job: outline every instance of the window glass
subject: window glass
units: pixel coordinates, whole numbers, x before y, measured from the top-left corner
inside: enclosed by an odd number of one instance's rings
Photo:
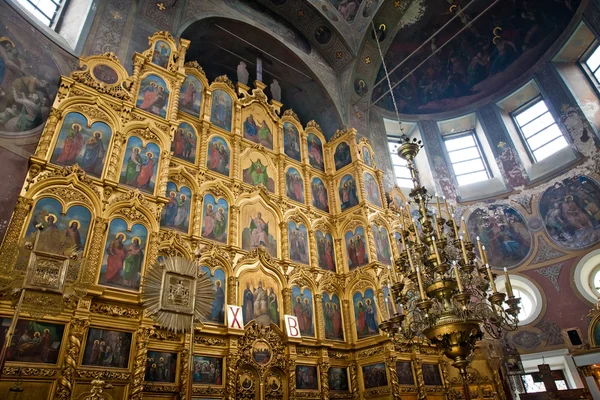
[[[468,132],[455,135],[450,135],[444,138],[444,142],[452,165],[455,176],[459,185],[465,185],[489,179],[490,175],[483,159],[481,150],[477,141],[474,131],[466,131]]]
[[[60,7],[63,1],[64,0],[17,0],[23,7],[37,18],[41,22],[46,26],[51,27],[54,23]]]
[[[388,141],[388,147],[390,151],[392,163],[396,179],[397,184],[399,187],[412,188],[413,184],[411,177],[410,171],[407,166],[407,161],[398,156],[397,151],[398,146],[397,142],[398,138],[390,137]]]
[[[593,74],[597,81],[600,81],[600,46],[598,46],[591,54],[585,62],[586,66],[587,65],[591,72]]]

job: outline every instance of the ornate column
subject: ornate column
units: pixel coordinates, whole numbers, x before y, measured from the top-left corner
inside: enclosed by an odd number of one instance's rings
[[[317,339],[325,340],[325,332],[323,322],[324,321],[322,305],[322,297],[323,297],[322,293],[315,293],[315,305],[314,303],[315,315],[316,333],[318,332],[317,336],[316,334]]]
[[[157,195],[162,196],[166,196],[167,185],[169,172],[169,169],[171,154],[170,150],[163,150],[161,159],[159,189]]]
[[[393,399],[397,400],[401,399],[401,395],[397,377],[396,364],[397,360],[396,357],[391,356],[385,358],[385,362],[388,369],[390,380],[390,385],[392,388],[392,393]]]
[[[371,225],[364,227],[366,236],[367,237],[369,253],[370,255],[370,259],[369,257],[370,262],[378,261],[376,248],[375,246],[375,242],[373,234],[371,227]]]
[[[326,185],[328,193],[328,197],[330,204],[330,211],[333,213],[337,214],[339,208],[337,207],[339,206],[338,201],[339,201],[338,194],[335,187],[334,186],[334,182],[335,182],[333,178],[327,177],[324,183]]]
[[[227,304],[231,304],[232,305],[237,304],[237,292],[238,278],[234,276],[230,276],[229,278],[228,276],[227,291]]]
[[[237,382],[236,377],[237,369],[237,363],[240,356],[231,353],[227,355],[227,359],[226,386],[225,391],[226,399],[231,400],[235,400],[236,396]]]
[[[354,169],[355,173],[354,173],[356,181],[358,186],[357,188],[359,191],[361,196],[361,200],[365,202],[367,201],[367,197],[366,192],[364,178],[364,171],[363,167],[358,167]]]
[[[159,250],[160,244],[158,240],[159,233],[155,232],[151,232],[150,235],[149,245],[147,255],[147,259],[151,261],[149,262],[154,262],[158,257]],[[143,283],[143,279],[142,277],[142,281]]]
[[[208,133],[208,124],[201,122],[199,132],[200,132],[200,136],[199,140],[200,144],[199,155],[199,166],[202,168],[206,167],[207,163],[207,147],[209,134]]]
[[[203,207],[203,201],[204,199],[202,193],[196,193],[192,194],[196,197],[195,211],[193,217],[192,234],[196,236],[201,236],[201,219]]]
[[[136,332],[136,351],[132,379],[132,383],[129,395],[129,400],[141,400],[143,397],[143,384],[146,364],[148,340],[152,329],[140,327]]]
[[[296,395],[295,391],[296,387],[296,360],[289,357],[288,362],[288,372],[289,376],[288,385],[289,389],[288,398],[291,399],[295,399]]]
[[[343,308],[343,312],[345,315],[344,321],[345,329],[345,335],[346,343],[350,343],[354,340],[349,339],[354,337],[352,329],[352,322],[353,318],[351,317],[350,308],[350,302],[344,298],[342,306]]]
[[[189,363],[189,350],[186,348],[182,350],[180,357],[180,379],[179,392],[182,400],[191,400],[192,396],[187,394],[187,385],[188,379],[192,379]]]
[[[312,177],[310,173],[310,169],[311,168],[306,165],[305,164],[302,168],[304,179],[305,202],[306,205],[311,206],[313,205],[313,200],[311,187]]]
[[[278,175],[279,179],[278,186],[279,192],[275,193],[287,198],[287,194],[285,189],[286,187],[286,176],[285,169],[286,165],[285,158],[282,154],[276,155],[276,166],[278,171]]]
[[[349,367],[352,396],[352,400],[359,400],[360,398],[359,386],[358,381],[357,368],[355,363],[353,362]]]
[[[308,231],[309,239],[310,258],[310,262],[311,266],[315,267],[319,267],[317,249],[318,244],[315,231],[311,229],[311,230]]]
[[[231,164],[232,166],[231,177],[235,179],[241,180],[240,173],[240,165],[239,163],[241,147],[241,140],[240,136],[236,135],[233,138],[232,160]]]
[[[285,288],[282,290],[283,302],[284,310],[285,314],[289,315],[293,315],[292,306],[292,298],[291,300],[292,290],[289,288]]]
[[[377,171],[376,169],[376,175],[378,186],[380,193],[380,197],[382,202],[382,206],[383,208],[387,208],[387,201],[383,184],[383,179],[384,175],[383,171],[378,169]]]
[[[329,400],[328,372],[330,367],[330,363],[328,361],[324,360],[319,362],[319,366],[321,382],[321,400]]]
[[[82,346],[82,342],[85,331],[89,325],[89,321],[81,319],[73,318],[69,324],[68,341],[68,345],[61,369],[61,375],[58,381],[53,398],[60,400],[70,400],[75,379],[75,373]]]
[[[11,262],[8,258],[12,260],[11,255],[14,251],[15,252],[14,256],[16,261],[16,247],[20,239],[21,228],[23,227],[33,203],[33,200],[20,196],[19,197],[6,232],[2,246],[2,252],[3,256],[0,260],[0,263]]]
[[[119,132],[115,132],[111,154],[108,166],[106,175],[106,179],[117,182],[119,173],[120,167],[119,163],[123,149],[123,145],[125,144],[127,139],[123,133]]]
[[[343,258],[342,253],[343,255],[342,239],[334,238],[335,245],[335,249],[336,265],[337,271],[338,273],[343,272],[343,267],[344,263],[343,262]],[[331,232],[333,238],[334,237],[335,237],[334,232]],[[343,232],[340,233],[343,235]]]
[[[91,240],[88,251],[87,256],[87,263],[95,268],[100,268],[100,262],[102,258],[104,250],[104,234],[107,228],[108,224],[108,220],[100,217],[96,217],[94,221],[94,225],[93,232],[91,236]]]
[[[169,120],[176,120],[177,116],[177,111],[179,106],[180,90],[181,86],[185,79],[185,75],[180,75],[182,76],[177,76],[169,80],[172,86],[172,92],[173,90],[171,102],[169,106],[170,110],[169,111]]]
[[[422,365],[422,361],[413,355],[412,362],[416,377],[417,390],[418,394],[418,400],[426,400],[427,396],[426,397],[425,386],[423,376]]]
[[[234,246],[238,246],[238,226],[239,214],[240,210],[239,207],[235,205],[230,205],[230,222],[229,226],[232,228],[229,231],[230,241],[230,245]]]
[[[46,159],[48,150],[54,136],[55,131],[59,121],[61,121],[61,112],[54,108],[52,108],[46,123],[36,150],[35,156],[42,159]]]
[[[289,260],[289,253],[288,232],[288,223],[286,222],[280,222],[281,240],[281,258],[285,260]]]

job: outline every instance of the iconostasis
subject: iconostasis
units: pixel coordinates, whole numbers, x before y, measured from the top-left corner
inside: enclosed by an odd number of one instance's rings
[[[4,250],[35,234],[35,226],[42,223],[45,232],[62,232],[76,243],[77,250],[95,273],[95,282],[86,297],[70,304],[63,314],[36,321],[25,316],[19,321],[0,388],[3,393],[18,380],[26,381],[24,398],[70,399],[90,389],[91,379],[101,378],[111,382],[113,398],[191,398],[185,391],[187,380],[193,379],[193,399],[373,398],[440,399],[460,385],[447,361],[434,349],[423,346],[408,348],[397,347],[377,329],[380,322],[396,310],[387,301],[388,267],[399,254],[396,234],[403,220],[398,212],[406,200],[398,188],[385,195],[371,146],[366,139],[356,140],[356,130],[338,131],[328,143],[314,120],[303,126],[292,109],[281,112],[282,104],[266,98],[264,84],[256,81],[253,89],[222,76],[210,84],[198,62],[183,62],[189,42],[161,31],[149,38],[150,48],[134,57],[133,74],[129,74],[111,53],[81,59],[81,68],[61,80],[56,99],[30,167],[3,245]],[[182,256],[191,259],[198,247],[201,251],[201,269],[214,283],[216,296],[205,324],[196,330],[194,365],[189,367],[184,336],[156,329],[140,308],[140,291],[146,269],[161,256]],[[494,398],[501,385],[484,358],[476,359],[472,390],[482,398]],[[225,327],[225,304],[241,306],[246,328],[240,331]],[[283,315],[297,316],[302,339],[288,339],[283,324]],[[13,312],[9,301],[2,301],[2,334]]]

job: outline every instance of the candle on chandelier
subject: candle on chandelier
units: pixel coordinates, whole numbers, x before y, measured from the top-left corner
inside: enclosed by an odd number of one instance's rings
[[[509,297],[510,298],[514,297],[514,295],[512,285],[510,281],[510,278],[506,267],[504,267],[505,281],[505,286],[507,294]]]
[[[402,245],[402,248],[405,249],[406,247],[404,233],[404,229],[402,224],[400,227],[400,233]]]
[[[482,248],[483,253],[482,254],[482,259],[483,263],[488,264],[488,261],[486,249],[485,245],[483,245]]]
[[[483,253],[482,244],[479,236],[477,236],[476,239],[480,256],[481,259],[483,264],[485,264]]]
[[[439,200],[439,197],[437,193],[435,193],[436,204],[438,212],[438,213],[441,217],[441,208]]]
[[[432,218],[433,219],[433,223],[435,227],[436,232],[439,238],[440,236],[441,238],[440,228],[437,222],[437,220],[435,210],[434,210]]]
[[[444,196],[443,195],[443,200],[446,212],[448,217],[451,215],[450,210],[449,212],[449,208],[446,197]]]
[[[434,250],[438,264],[439,265],[443,264],[442,263],[441,259],[437,246],[436,242],[436,238],[433,236],[431,236],[431,239],[433,244]]]
[[[406,251],[407,249],[407,254],[409,262],[411,268],[411,272],[415,272],[415,267],[413,263],[412,257],[410,249],[410,246],[407,246]]]
[[[459,293],[461,293],[463,292],[463,288],[461,278],[459,273],[459,269],[457,264],[456,261],[453,261],[453,267],[455,271],[457,284],[458,285]]]
[[[418,244],[421,244],[421,241],[419,233],[417,229],[416,220],[414,217],[413,219],[412,219],[415,232],[415,234],[417,241]]]
[[[469,265],[469,261],[465,245],[463,236],[461,235],[459,238],[461,246],[462,254],[463,254],[463,258],[465,265],[465,266]]]
[[[455,236],[455,238],[459,237],[458,229],[458,225],[455,219],[455,215],[453,214],[451,214],[451,217],[453,224]]]
[[[404,210],[403,206],[400,206],[401,215],[402,221],[402,227],[405,223],[405,219]]]
[[[494,280],[493,277],[490,266],[486,262],[486,266],[488,277],[489,278],[493,293],[496,293],[497,291],[496,285]]]
[[[461,222],[463,230],[464,230],[465,240],[470,241],[470,238],[468,233],[464,216],[462,217],[461,218]]]
[[[390,319],[391,316],[390,315],[388,303],[389,301],[388,297],[387,297],[384,299],[385,303],[385,307],[386,311],[387,319]]]
[[[416,272],[419,286],[420,294],[420,298],[421,300],[425,300],[425,294],[422,280],[419,267],[416,267]]]
[[[389,297],[392,305],[392,309],[395,314],[396,312],[396,304],[391,287],[392,286],[388,283],[387,285],[389,293]]]

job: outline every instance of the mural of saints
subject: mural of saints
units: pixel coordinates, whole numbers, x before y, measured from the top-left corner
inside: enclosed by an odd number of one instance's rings
[[[313,318],[314,313],[312,292],[307,288],[300,289],[298,286],[292,286],[292,303],[293,315],[297,317],[300,332],[302,336],[315,337],[315,332]]]
[[[148,351],[146,358],[146,366],[144,380],[148,382],[165,382],[174,383],[176,379],[177,361],[177,353],[162,352],[152,351]]]
[[[284,139],[284,153],[289,157],[298,161],[301,161],[300,143],[300,139],[298,130],[295,125],[289,122],[285,122],[283,127]]]
[[[374,297],[375,299],[374,293],[372,289],[367,289],[364,293],[364,295],[359,292],[355,292],[353,296],[353,302],[356,325],[356,330],[358,339],[361,339],[378,334],[378,320]]]
[[[199,118],[202,99],[203,86],[199,79],[191,75],[187,75],[185,80],[181,88],[181,91],[179,99],[179,110]]]
[[[325,335],[326,339],[344,341],[344,336],[341,309],[341,303],[337,294],[333,294],[323,293],[322,300],[323,317],[324,319]]]
[[[115,219],[111,221],[108,230],[108,234],[99,279],[99,284],[123,289],[138,291],[145,257],[145,249],[147,241],[147,230],[143,225],[137,224],[133,225],[130,231],[127,230],[127,223],[121,219]]]
[[[132,333],[94,328],[90,328],[88,331],[84,350],[81,365],[108,368],[128,368],[132,338]]]
[[[207,168],[211,170],[227,176],[230,174],[230,150],[228,144],[222,137],[215,136],[208,142],[208,147]]]
[[[167,68],[171,52],[171,48],[169,44],[164,41],[160,40],[155,43],[152,58],[152,62],[157,65],[163,68]]]
[[[227,92],[219,89],[213,91],[212,96],[211,118],[210,122],[216,126],[229,132],[231,131],[232,113],[232,98]]]
[[[309,163],[313,167],[323,171],[324,167],[323,154],[322,143],[319,137],[312,133],[309,133],[307,138]]]
[[[247,168],[243,170],[243,181],[254,186],[261,184],[265,186],[269,191],[274,192],[274,182],[272,178],[268,174],[267,166],[262,162],[260,158],[255,161],[251,161],[251,165]]]
[[[259,121],[255,120],[254,114],[250,114],[244,122],[243,126],[243,130],[244,138],[263,145],[265,147],[272,150],[273,148],[273,135],[267,123],[266,119]]]
[[[277,227],[276,221],[272,214],[262,207],[251,205],[242,211],[241,225],[246,227],[242,231],[242,249],[249,251],[259,247],[264,247],[270,255],[277,258],[277,240],[275,236]]]
[[[354,179],[351,175],[345,175],[341,180],[338,189],[338,191],[341,209],[343,211],[354,206],[358,204],[358,197],[357,192],[356,183]]]
[[[163,208],[161,216],[161,227],[171,228],[187,234],[189,229],[189,223],[192,198],[192,192],[187,186],[182,186],[179,190],[174,182],[168,182],[167,185],[168,203]]]
[[[306,227],[302,224],[291,221],[288,224],[288,240],[289,244],[290,258],[294,261],[299,262],[305,264],[309,264],[309,254],[308,247],[307,231]]]
[[[377,206],[382,207],[382,203],[378,184],[374,177],[369,173],[364,173],[364,181],[367,200],[371,203]]]
[[[292,167],[287,170],[286,175],[286,193],[289,198],[300,203],[304,203],[304,182],[300,174],[297,169]]]
[[[259,271],[245,273],[240,279],[240,288],[245,288],[241,294],[242,311],[245,325],[253,320],[257,323],[267,326],[271,323],[274,323],[280,327],[280,299],[278,298],[279,286],[273,277],[267,275]]]
[[[142,80],[136,104],[136,107],[166,119],[167,108],[168,110],[169,91],[165,82],[163,79],[155,75],[149,75]]]
[[[120,177],[120,183],[140,189],[142,191],[153,194],[155,188],[157,172],[160,158],[160,148],[155,143],[149,143],[144,147],[142,140],[137,137],[133,136],[128,140],[124,159]]]
[[[329,271],[336,272],[336,266],[334,249],[333,240],[331,234],[322,232],[317,229],[316,234],[319,267],[325,270]]]
[[[51,158],[51,162],[59,165],[68,166],[77,164],[90,175],[96,177],[100,177],[104,166],[105,158],[111,139],[112,131],[108,125],[102,122],[94,122],[88,129],[88,121],[84,115],[73,112],[65,116],[55,148]]]
[[[209,239],[223,243],[227,243],[228,212],[229,208],[228,202],[222,198],[216,200],[214,196],[210,194],[205,194],[203,205],[204,204],[202,224],[202,236]]]
[[[345,239],[347,256],[349,269],[350,271],[360,266],[368,264],[369,260],[363,226],[358,226],[354,232],[348,230],[345,234]]]
[[[312,192],[313,206],[325,212],[329,212],[328,196],[327,191],[325,185],[321,179],[315,177],[312,182],[311,186]]]
[[[171,150],[174,156],[183,160],[193,163],[195,163],[197,138],[195,133],[195,129],[189,124],[185,122],[179,123],[179,125],[174,136],[174,139],[171,146]]]
[[[352,162],[352,159],[349,145],[345,142],[341,142],[335,149],[334,157],[334,161],[336,170],[338,170],[344,167]]]
[[[392,261],[390,260],[392,259],[388,232],[386,228],[382,226],[372,225],[372,229],[375,245],[378,261],[382,263],[387,265],[391,265]]]
[[[15,362],[26,363],[35,363],[56,364],[58,360],[65,327],[65,325],[55,324],[39,321],[24,320],[20,318],[17,322],[10,346],[8,347],[6,355],[6,360]],[[3,337],[0,341],[0,345],[4,344],[6,333],[11,322],[11,318],[0,318],[0,334]]]
[[[208,321],[217,324],[224,324],[224,318],[226,295],[225,291],[226,285],[226,280],[225,273],[220,269],[216,269],[213,276],[210,270],[207,266],[202,266],[201,271],[205,273],[211,280],[215,288],[215,298],[211,306],[210,312],[207,316]]]

